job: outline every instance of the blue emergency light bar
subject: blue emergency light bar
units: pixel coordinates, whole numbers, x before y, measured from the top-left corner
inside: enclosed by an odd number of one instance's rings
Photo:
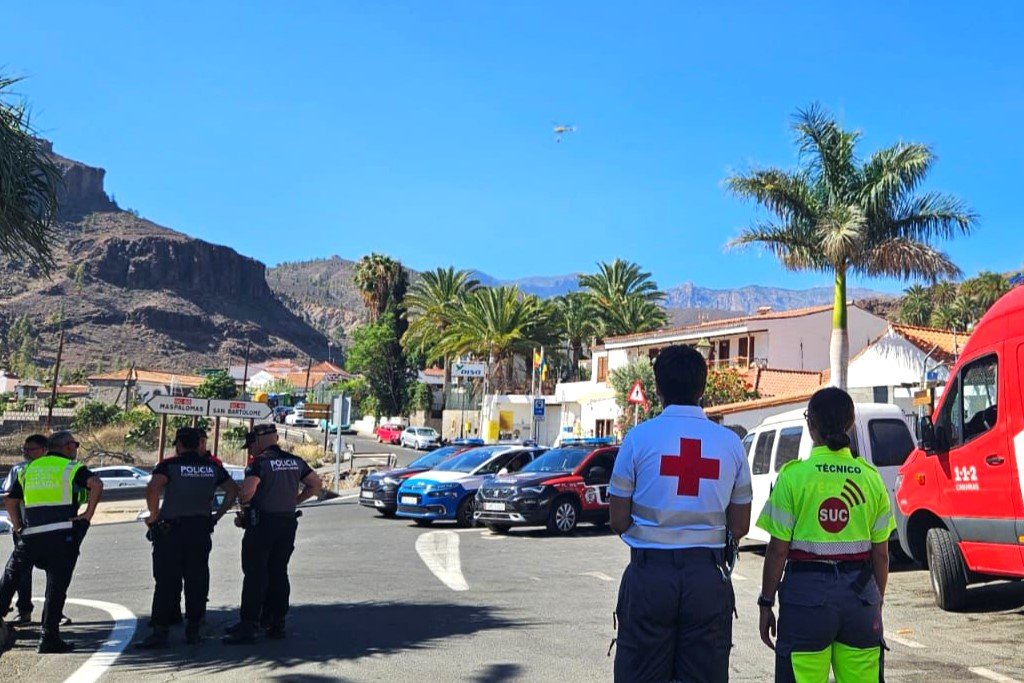
[[[481,446],[485,445],[485,440],[478,438],[459,438],[451,440],[450,445],[458,445]]]
[[[615,443],[614,437],[575,437],[562,440],[559,444],[563,446],[576,445],[592,445],[596,446],[605,445],[611,445]]]

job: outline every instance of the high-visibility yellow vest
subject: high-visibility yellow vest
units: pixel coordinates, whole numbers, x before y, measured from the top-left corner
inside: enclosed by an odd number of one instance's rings
[[[74,476],[83,465],[56,455],[46,455],[29,463],[18,472],[18,479],[22,490],[25,520],[22,535],[29,535],[71,529],[71,518],[75,516],[78,503],[73,487]]]

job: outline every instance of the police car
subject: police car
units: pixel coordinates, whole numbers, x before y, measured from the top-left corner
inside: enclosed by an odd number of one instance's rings
[[[513,474],[501,474],[487,479],[477,493],[474,520],[487,526],[494,532],[505,533],[513,526],[546,526],[550,533],[562,535],[571,533],[581,521],[605,525],[610,517],[607,490],[618,447],[611,445],[611,439],[564,440],[562,447],[549,451]]]
[[[460,444],[443,447],[420,457],[405,467],[382,472],[376,472],[367,476],[361,484],[359,502],[362,506],[372,508],[387,517],[393,516],[397,509],[397,491],[402,482],[411,477],[431,469],[453,456],[466,450],[469,446]]]
[[[459,526],[468,527],[474,524],[473,516],[475,495],[484,478],[492,475],[517,471],[546,450],[535,446],[495,445],[472,448],[442,463],[430,471],[413,476],[402,483],[398,491],[397,516],[412,519],[418,524],[425,526],[436,520],[455,520]]]

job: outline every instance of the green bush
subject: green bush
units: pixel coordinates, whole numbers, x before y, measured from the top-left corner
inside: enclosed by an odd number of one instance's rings
[[[117,406],[97,401],[88,401],[79,406],[72,424],[72,430],[79,432],[85,432],[115,423],[121,411]]]
[[[132,447],[150,449],[156,447],[159,433],[159,417],[146,408],[137,408],[122,414],[121,423],[129,428],[125,438],[127,443]]]

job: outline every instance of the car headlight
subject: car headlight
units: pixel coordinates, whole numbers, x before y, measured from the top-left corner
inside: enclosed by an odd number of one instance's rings
[[[385,486],[395,486],[399,484],[400,480],[393,477],[383,477],[382,482]]]
[[[452,491],[458,488],[460,486],[455,483],[444,483],[432,485],[428,489],[429,491],[434,492]]]
[[[529,487],[522,487],[520,490],[522,493],[530,495],[539,495],[544,492],[545,486],[533,486]]]

